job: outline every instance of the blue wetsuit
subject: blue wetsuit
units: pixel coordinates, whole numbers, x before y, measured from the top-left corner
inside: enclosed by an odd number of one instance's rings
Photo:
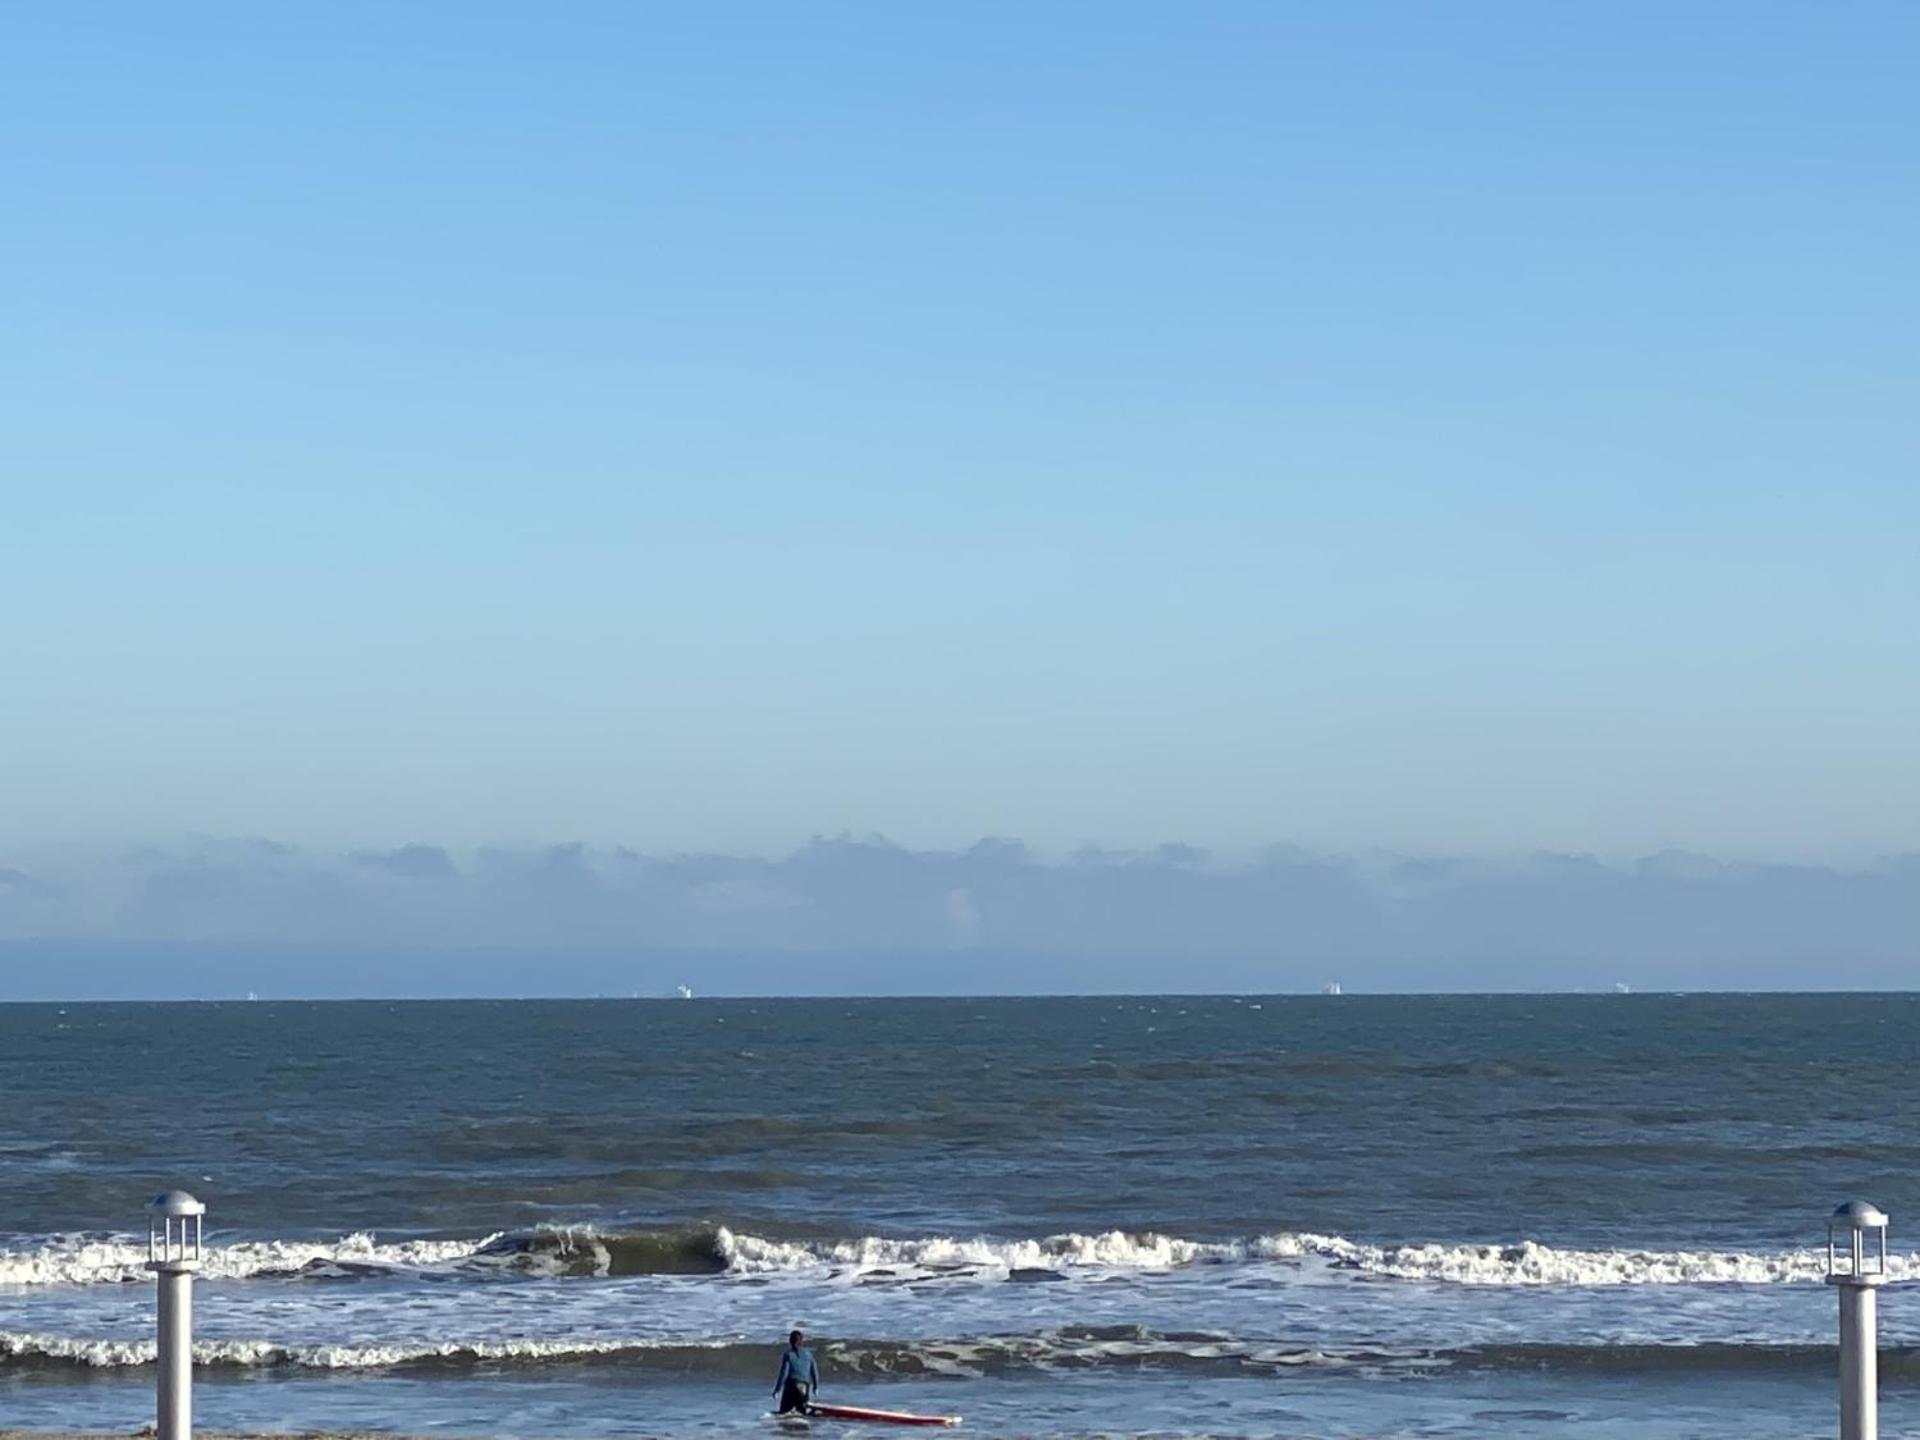
[[[817,1364],[810,1349],[790,1345],[783,1354],[780,1369],[776,1380],[775,1391],[780,1397],[779,1411],[783,1414],[795,1411],[804,1411],[818,1384]]]

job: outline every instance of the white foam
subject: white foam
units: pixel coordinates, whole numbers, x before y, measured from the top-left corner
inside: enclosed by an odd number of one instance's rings
[[[657,1339],[571,1338],[546,1340],[519,1339],[373,1345],[287,1345],[264,1340],[211,1340],[193,1344],[195,1364],[204,1366],[289,1367],[332,1370],[376,1369],[430,1360],[502,1361],[576,1358],[658,1347],[666,1343]],[[151,1340],[90,1339],[48,1335],[0,1332],[0,1359],[35,1358],[69,1362],[95,1368],[124,1368],[154,1363],[157,1345]],[[722,1348],[728,1341],[671,1342],[678,1347]]]
[[[156,1342],[85,1339],[45,1335],[0,1332],[0,1359],[37,1358],[68,1361],[94,1367],[111,1368],[152,1363],[156,1353]]]
[[[1246,1247],[1190,1241],[1153,1233],[1133,1235],[1117,1230],[1094,1234],[1068,1233],[1035,1240],[940,1237],[905,1239],[870,1237],[839,1241],[791,1242],[764,1239],[723,1229],[718,1234],[718,1248],[732,1270],[751,1273],[833,1267],[859,1271],[905,1268],[931,1270],[970,1268],[988,1271],[1094,1269],[1165,1270],[1204,1260],[1240,1258]]]
[[[1299,1236],[1305,1251],[1318,1254],[1363,1272],[1396,1278],[1473,1285],[1588,1287],[1630,1285],[1755,1284],[1820,1281],[1825,1274],[1825,1251],[1801,1250],[1766,1253],[1741,1252],[1561,1249],[1529,1241],[1507,1246],[1465,1245],[1363,1245],[1336,1237]],[[1901,1280],[1920,1275],[1920,1255],[1888,1256],[1888,1277]]]
[[[881,1269],[937,1270],[958,1267],[1003,1274],[1016,1270],[1170,1270],[1194,1265],[1321,1259],[1341,1268],[1392,1278],[1474,1286],[1591,1286],[1711,1284],[1761,1284],[1820,1281],[1826,1271],[1824,1251],[1743,1252],[1562,1249],[1527,1240],[1512,1245],[1366,1244],[1342,1237],[1304,1232],[1279,1233],[1236,1242],[1200,1242],[1154,1233],[1068,1233],[1037,1240],[940,1237],[904,1240],[869,1237],[850,1241],[803,1243],[768,1240],[721,1230],[719,1247],[733,1269],[747,1273],[841,1267],[856,1274]],[[1920,1277],[1920,1255],[1888,1256],[1888,1274],[1893,1280]]]
[[[382,1244],[370,1233],[354,1233],[330,1242],[251,1241],[206,1248],[200,1275],[211,1279],[242,1279],[266,1273],[295,1271],[315,1262],[414,1268],[442,1265],[466,1259],[499,1237],[495,1235],[476,1240],[418,1241]],[[128,1238],[53,1237],[47,1243],[29,1248],[0,1250],[0,1286],[88,1285],[146,1279],[146,1243]]]
[[[1511,1245],[1371,1244],[1310,1232],[1281,1232],[1244,1241],[1202,1242],[1151,1232],[1070,1232],[1037,1239],[947,1236],[799,1241],[766,1238],[722,1228],[716,1236],[716,1248],[732,1274],[837,1273],[852,1279],[886,1269],[934,1275],[956,1271],[999,1279],[1017,1270],[1060,1273],[1163,1272],[1199,1265],[1319,1260],[1335,1267],[1389,1278],[1471,1286],[1566,1286],[1757,1284],[1818,1281],[1825,1273],[1825,1251],[1746,1252],[1564,1249],[1525,1240]],[[441,1267],[473,1258],[501,1238],[383,1243],[365,1232],[328,1242],[250,1241],[208,1249],[201,1274],[226,1280],[297,1271],[315,1263],[405,1268]],[[56,1237],[36,1247],[0,1250],[0,1287],[84,1285],[145,1280],[146,1246],[130,1238]],[[1888,1256],[1889,1279],[1920,1279],[1920,1254]],[[589,1253],[602,1248],[591,1229],[575,1232],[570,1243]]]

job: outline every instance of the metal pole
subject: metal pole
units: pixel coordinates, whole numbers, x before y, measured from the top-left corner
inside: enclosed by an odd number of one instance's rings
[[[1839,1297],[1839,1327],[1841,1440],[1877,1440],[1877,1336],[1875,1284],[1853,1277],[1835,1277]]]
[[[192,1270],[164,1262],[155,1265],[158,1291],[158,1338],[157,1427],[159,1440],[191,1440],[192,1332]]]
[[[192,1440],[192,1280],[202,1261],[201,1222],[206,1206],[182,1190],[169,1190],[149,1201],[149,1259],[146,1267],[157,1275],[156,1420],[158,1440]]]

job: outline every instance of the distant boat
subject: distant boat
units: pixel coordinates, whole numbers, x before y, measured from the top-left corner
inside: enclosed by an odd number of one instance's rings
[[[689,1000],[694,998],[694,993],[690,987],[684,984],[680,984],[677,988],[677,992],[678,998]]]
[[[249,991],[246,997],[248,1001],[258,1001],[259,997],[258,993],[253,991]]]
[[[1331,996],[1340,996],[1343,992],[1340,982],[1334,981],[1324,985],[1322,989],[1323,994]]]
[[[1632,994],[1631,986],[1625,982],[1615,982],[1613,989],[1614,993],[1620,995]]]

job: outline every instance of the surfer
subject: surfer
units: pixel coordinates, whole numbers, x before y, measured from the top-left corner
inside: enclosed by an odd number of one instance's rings
[[[804,1344],[805,1337],[801,1329],[790,1331],[788,1347],[783,1353],[773,1392],[779,1397],[779,1414],[806,1413],[810,1400],[818,1387],[818,1370],[813,1354]]]

